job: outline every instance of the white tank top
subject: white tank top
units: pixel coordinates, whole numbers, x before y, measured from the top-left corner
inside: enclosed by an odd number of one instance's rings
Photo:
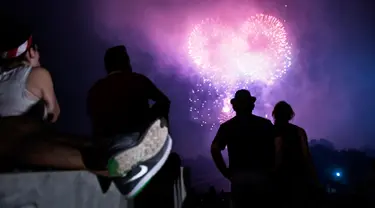
[[[31,66],[22,66],[3,72],[0,67],[0,116],[6,117],[7,116],[18,116],[23,114],[28,111],[30,107],[37,103],[39,99],[37,97],[33,97],[31,93],[27,91],[26,86],[26,82],[30,72],[32,68]]]

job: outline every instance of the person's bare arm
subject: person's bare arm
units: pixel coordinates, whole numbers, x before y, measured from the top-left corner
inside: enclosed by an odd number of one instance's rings
[[[299,136],[301,140],[302,150],[305,160],[309,162],[311,161],[311,157],[308,145],[308,141],[306,132],[302,129],[299,129]]]
[[[211,146],[211,154],[214,162],[216,166],[223,176],[227,178],[228,179],[230,179],[230,175],[229,172],[228,167],[227,167],[221,152],[223,151],[221,150],[216,142],[213,142]]]
[[[156,87],[154,83],[152,83],[152,81],[147,78],[146,77],[147,81],[148,89],[150,99],[154,100],[156,105],[156,103],[161,103],[168,106],[169,108],[170,102],[170,101],[168,97]]]
[[[53,83],[50,73],[44,68],[40,67],[35,67],[37,68],[33,68],[28,78],[27,85],[27,89],[34,95],[45,101],[47,106],[47,112],[48,114],[52,114],[52,117],[51,122],[56,122],[59,116],[60,112],[60,108],[57,100],[55,95]]]
[[[310,152],[308,144],[308,140],[307,135],[304,129],[300,128],[299,131],[299,136],[301,140],[302,150],[304,157],[306,163],[308,168],[308,171],[310,171],[310,173],[314,180],[318,181],[317,176],[317,175],[313,162]]]
[[[222,152],[225,148],[227,144],[226,143],[226,139],[224,134],[223,133],[223,129],[224,128],[220,127],[211,145],[211,154],[214,162],[216,166],[223,176],[230,180],[230,175],[229,170],[222,155]]]

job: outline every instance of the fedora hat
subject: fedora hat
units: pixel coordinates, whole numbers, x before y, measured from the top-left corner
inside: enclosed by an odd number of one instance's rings
[[[236,102],[246,102],[255,103],[256,99],[257,98],[251,95],[250,91],[249,91],[245,89],[240,89],[242,90],[238,90],[235,94],[234,98],[231,99],[231,104],[232,104]]]

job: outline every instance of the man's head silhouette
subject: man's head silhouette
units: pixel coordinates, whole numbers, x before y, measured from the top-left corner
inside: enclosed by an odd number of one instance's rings
[[[235,93],[235,97],[232,99],[231,98],[231,103],[235,112],[238,114],[247,113],[251,113],[253,110],[255,106],[255,104],[256,98],[252,96],[250,92],[248,90],[242,89],[240,90],[239,90]]]
[[[275,122],[288,122],[293,119],[293,118],[295,114],[292,108],[288,103],[284,101],[281,101],[276,104],[272,113],[272,115],[274,118]]]
[[[130,59],[127,52],[126,47],[123,45],[119,45],[110,48],[106,51],[104,59],[105,65],[106,70],[108,74],[113,72],[120,71],[128,72],[132,72],[132,68],[130,63]]]

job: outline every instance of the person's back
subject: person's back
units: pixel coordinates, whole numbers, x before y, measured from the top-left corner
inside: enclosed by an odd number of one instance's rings
[[[272,113],[275,120],[275,132],[276,140],[275,138],[276,154],[277,185],[279,192],[280,202],[287,206],[296,205],[294,206],[299,207],[306,204],[308,197],[311,197],[309,192],[313,186],[318,184],[317,178],[308,146],[307,136],[305,130],[302,128],[293,124],[289,123],[294,117],[294,112],[291,106],[283,100],[282,102],[277,103]]]
[[[293,177],[295,175],[300,176],[304,173],[305,174],[307,164],[304,158],[304,154],[302,146],[305,145],[301,139],[301,135],[304,130],[298,126],[293,124],[287,123],[285,124],[275,124],[275,132],[276,136],[282,138],[281,148],[282,150],[281,155],[282,161],[280,165],[280,171],[285,172],[284,174],[289,175],[289,177]]]
[[[120,134],[124,134],[144,131],[151,121],[155,120],[158,116],[168,118],[170,101],[146,76],[133,72],[125,46],[116,46],[108,49],[105,55],[105,64],[108,75],[94,84],[94,86],[90,89],[87,102],[88,106],[88,112],[92,122],[93,132],[96,137],[108,137]],[[148,100],[153,100],[155,103],[151,106]]]
[[[23,115],[40,100],[46,99],[45,97],[50,98],[45,102],[49,105],[54,105],[59,111],[59,108],[57,104],[51,102],[54,98],[53,88],[49,89],[52,85],[50,75],[46,69],[40,66],[40,55],[36,45],[33,40],[31,29],[30,27],[7,16],[2,16],[2,27],[4,30],[0,36],[0,116],[4,117],[17,116]],[[58,118],[58,113],[57,111],[52,114],[56,114],[54,121]],[[44,117],[42,112],[40,117]],[[45,109],[50,111],[52,109]]]
[[[89,93],[89,108],[93,123],[94,134],[104,135],[108,135],[124,133],[139,132],[143,130],[149,123],[150,106],[149,102],[150,94],[150,81],[143,75],[132,72],[115,72],[100,80],[92,87]]]
[[[300,177],[305,177],[311,165],[311,158],[308,146],[307,136],[304,129],[296,125],[290,123],[294,116],[294,111],[288,103],[282,101],[277,103],[273,111],[273,116],[275,120],[276,151],[277,157],[278,159],[277,164],[279,173],[287,177],[293,178]]]
[[[18,116],[23,114],[29,110],[31,106],[35,105],[39,99],[27,90],[27,83],[29,75],[33,67],[26,65],[22,65],[9,70],[2,70],[0,67],[0,115],[3,117],[14,116]]]
[[[96,146],[99,150],[104,149],[106,154],[101,156],[106,158],[108,162],[107,166],[109,174],[113,178],[101,180],[102,188],[106,191],[110,186],[112,179],[120,191],[122,193],[129,197],[135,197],[143,187],[160,169],[164,165],[172,147],[172,140],[168,133],[167,121],[169,111],[170,101],[146,76],[133,72],[128,54],[125,46],[119,45],[108,49],[104,55],[105,68],[108,74],[105,78],[101,79],[90,89],[87,100],[88,113],[91,119],[94,137]],[[154,105],[150,105],[149,100],[155,101]]]
[[[229,159],[229,167],[231,172],[246,171],[268,171],[272,169],[274,165],[274,140],[272,136],[272,123],[267,119],[253,115],[246,116],[237,116],[222,124],[222,128],[226,135],[230,138],[228,141],[227,147]]]
[[[219,129],[211,146],[211,154],[218,169],[231,183],[232,202],[234,207],[243,207],[256,206],[261,203],[263,207],[270,196],[271,188],[271,180],[270,175],[274,165],[274,155],[275,149],[274,145],[273,126],[269,120],[256,116],[252,114],[255,104],[256,98],[251,96],[250,92],[246,90],[239,90],[231,101],[233,108],[236,112],[236,116],[228,121],[222,124]],[[227,147],[229,159],[229,168],[227,168],[221,153]]]

